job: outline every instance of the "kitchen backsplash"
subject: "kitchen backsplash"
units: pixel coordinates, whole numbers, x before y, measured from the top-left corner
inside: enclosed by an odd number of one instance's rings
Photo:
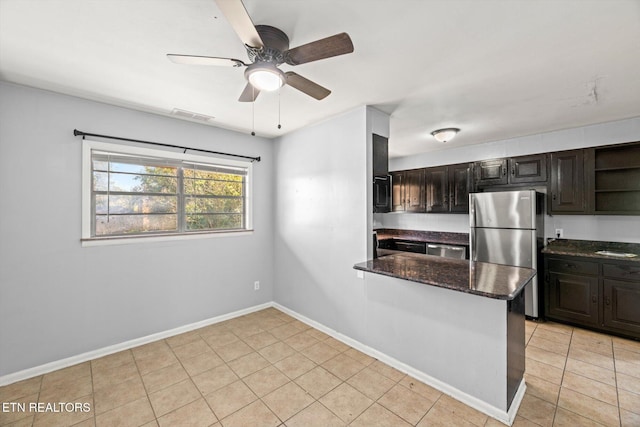
[[[551,216],[545,215],[545,237],[554,238],[555,229],[563,229],[563,238],[568,239],[636,243],[640,243],[640,216],[619,216],[561,215]],[[464,214],[418,214],[396,213],[381,213],[373,215],[373,228],[382,228],[469,233],[469,216]]]

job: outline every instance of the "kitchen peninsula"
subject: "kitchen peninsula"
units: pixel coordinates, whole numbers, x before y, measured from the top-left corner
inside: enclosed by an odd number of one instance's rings
[[[399,253],[356,264],[353,268],[363,271],[367,298],[367,327],[371,332],[369,345],[395,358],[415,371],[411,374],[463,402],[503,422],[511,424],[524,394],[525,341],[524,288],[536,273],[531,269],[409,253]]]

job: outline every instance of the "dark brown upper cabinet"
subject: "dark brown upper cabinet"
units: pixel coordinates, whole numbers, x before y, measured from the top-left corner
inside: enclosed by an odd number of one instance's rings
[[[475,183],[479,189],[491,186],[499,186],[539,183],[545,185],[547,181],[547,154],[532,155],[479,161],[474,163],[475,173]]]
[[[390,212],[391,208],[391,180],[389,175],[381,177],[373,177],[373,213],[385,213]]]
[[[509,177],[509,183],[514,184],[546,183],[548,174],[547,167],[547,154],[537,154],[535,155],[513,157],[508,159]]]
[[[425,169],[410,170],[394,172],[391,173],[392,181],[392,210],[395,212],[425,212]]]
[[[391,181],[388,169],[388,138],[373,134],[373,163],[372,167],[373,171],[373,213],[383,213],[390,212],[391,208]]]
[[[585,195],[584,156],[583,150],[579,149],[551,153],[550,157],[551,161],[551,177],[548,197],[549,201],[548,205],[550,214],[578,214],[586,212]]]
[[[628,144],[600,147],[585,150],[589,163],[593,162],[593,173],[588,173],[589,185],[593,190],[589,192],[591,196],[589,203],[593,208],[593,214],[619,214],[636,215],[640,214],[640,142]]]
[[[427,168],[425,170],[426,212],[439,213],[468,213],[469,207],[469,195],[471,180],[470,172],[471,168],[469,163],[460,164]]]
[[[426,212],[438,213],[449,212],[449,191],[448,166],[441,166],[439,167],[433,167],[425,169],[425,182],[426,204]]]
[[[496,159],[479,161],[474,163],[476,186],[480,188],[483,187],[495,185],[504,185],[508,183],[508,172],[507,161],[506,157],[501,159]]]
[[[472,188],[471,164],[467,163],[462,163],[464,164],[448,165],[449,187],[449,211],[456,213],[469,213],[469,194]]]
[[[451,165],[446,165],[406,171],[393,172],[392,187],[392,211],[441,213],[450,212],[468,212],[468,195],[470,191],[499,190],[536,186],[545,186],[548,198],[547,209],[549,214],[568,214],[640,215],[640,141],[622,144],[506,158]]]
[[[386,176],[389,174],[388,159],[388,138],[375,134],[373,134],[373,176],[376,177]]]

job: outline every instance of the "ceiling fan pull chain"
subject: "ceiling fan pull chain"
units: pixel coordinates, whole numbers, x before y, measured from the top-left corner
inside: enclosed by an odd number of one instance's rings
[[[279,88],[278,91],[278,123],[277,128],[280,129],[281,129],[281,88]]]
[[[254,136],[255,136],[255,89],[252,84],[251,86],[252,88],[252,93],[254,101],[253,103],[252,101],[252,130],[251,135]]]

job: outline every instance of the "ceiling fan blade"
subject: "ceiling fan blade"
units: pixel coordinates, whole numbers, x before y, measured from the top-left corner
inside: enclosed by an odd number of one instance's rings
[[[178,54],[167,54],[168,59],[175,63],[193,65],[205,65],[224,66],[237,67],[246,66],[247,64],[240,60],[231,58],[210,57],[204,56],[184,55]]]
[[[291,71],[285,73],[286,77],[286,83],[291,86],[300,91],[318,100],[322,100],[332,92],[316,83],[305,78]]]
[[[260,92],[259,90],[255,88],[249,83],[248,82],[238,100],[240,102],[254,102],[259,94]]]
[[[285,54],[285,61],[291,65],[297,65],[319,60],[340,55],[351,53],[354,51],[353,43],[347,33],[341,33],[336,35],[305,44],[289,50]]]
[[[216,0],[216,4],[231,26],[245,45],[256,48],[262,48],[264,44],[243,4],[241,0]]]

